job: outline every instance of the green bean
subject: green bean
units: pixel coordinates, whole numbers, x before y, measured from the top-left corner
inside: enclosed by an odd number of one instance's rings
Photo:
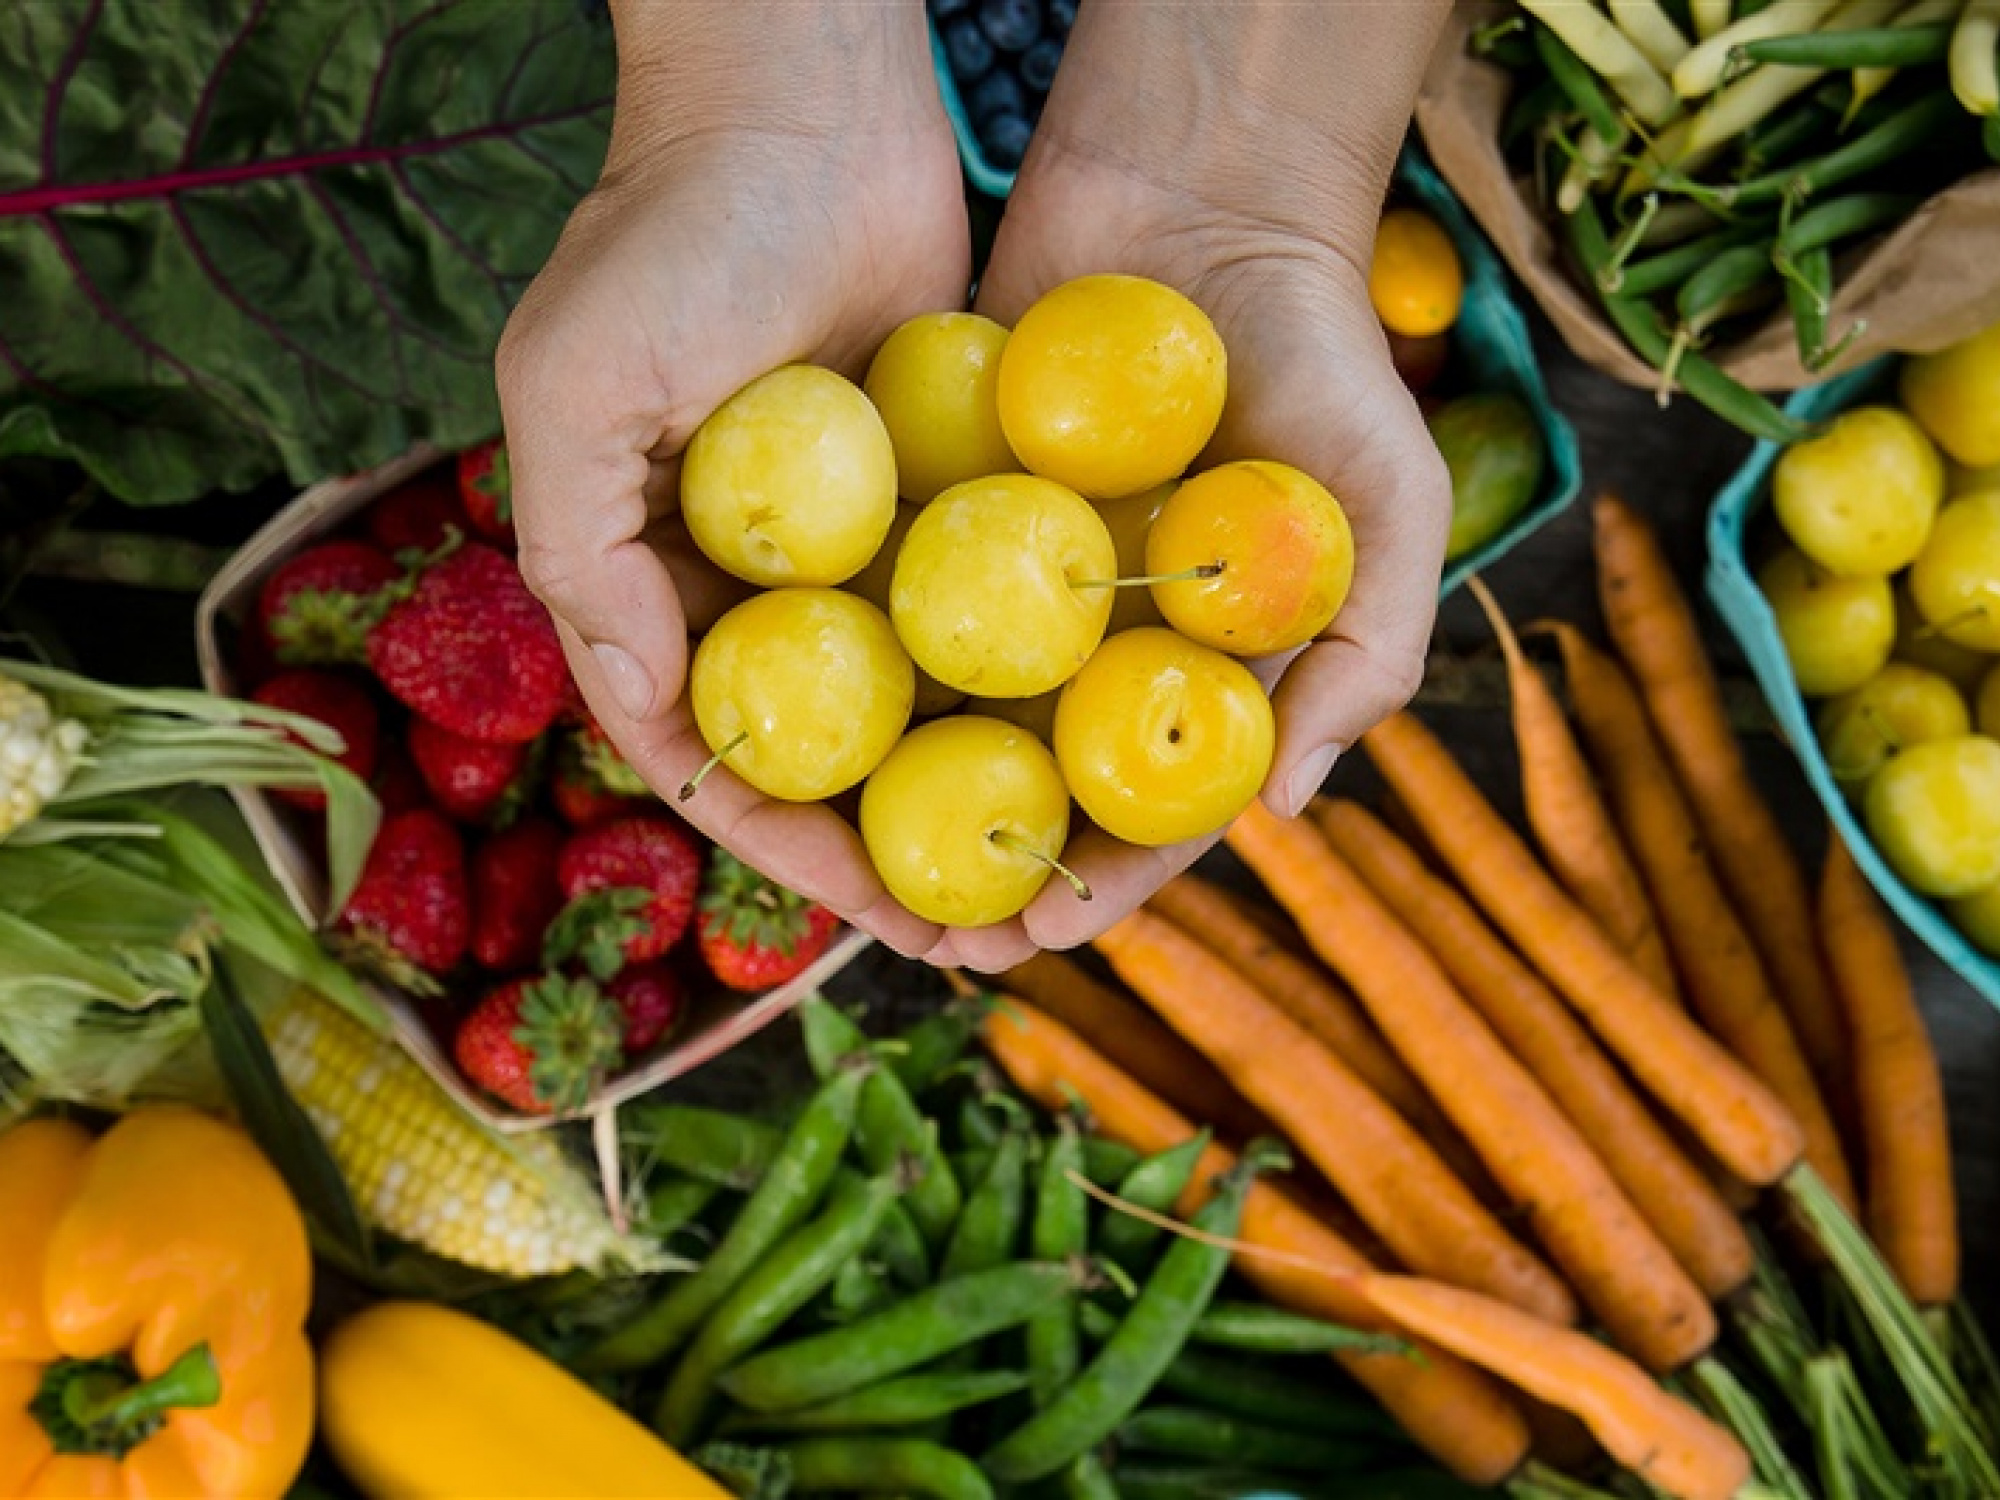
[[[842,1267],[854,1261],[872,1239],[886,1211],[902,1189],[898,1174],[892,1170],[847,1191],[834,1189],[826,1207],[773,1248],[716,1307],[678,1362],[653,1412],[652,1426],[670,1445],[683,1449],[695,1438],[706,1416],[715,1376],[760,1345],[832,1281]]]
[[[1004,1264],[1017,1255],[1025,1215],[1027,1138],[1024,1132],[1009,1129],[996,1144],[988,1170],[965,1201],[938,1270],[941,1281]]]
[[[1951,27],[1946,23],[1877,27],[1843,31],[1813,31],[1769,37],[1749,42],[1738,49],[1743,56],[1755,62],[1838,70],[1873,67],[1901,67],[1943,61],[1949,50]]]
[[[1799,441],[1814,431],[1696,354],[1688,353],[1681,361],[1676,375],[1681,388],[1702,405],[1753,436],[1783,444]],[[1669,353],[1670,341],[1652,308],[1622,295],[1601,295],[1601,300],[1614,324],[1642,358],[1659,368]],[[1587,202],[1564,221],[1571,244],[1587,278],[1593,283],[1609,252],[1602,225],[1592,204]]]
[[[781,1449],[789,1461],[796,1491],[883,1492],[945,1500],[993,1500],[993,1487],[970,1460],[938,1445],[908,1438],[808,1438]]]
[[[1344,1351],[1411,1354],[1409,1343],[1393,1336],[1293,1313],[1284,1309],[1256,1303],[1216,1301],[1196,1320],[1191,1337],[1195,1343],[1268,1354],[1312,1354]]]
[[[1120,1449],[1311,1473],[1336,1473],[1374,1466],[1383,1456],[1383,1449],[1319,1436],[1192,1407],[1154,1406],[1135,1412],[1116,1432]]]
[[[1061,1480],[1064,1500],[1122,1500],[1120,1488],[1097,1454],[1089,1453],[1079,1457],[1064,1471]]]
[[[876,1068],[863,1087],[856,1115],[853,1144],[871,1173],[888,1171],[906,1159],[915,1163],[919,1174],[906,1192],[904,1205],[931,1250],[942,1247],[963,1203],[959,1185],[943,1155],[934,1126],[924,1118],[900,1079],[888,1068]],[[801,1005],[800,1014],[808,1056],[815,1073],[823,1079],[841,1065],[842,1059],[866,1050],[867,1038],[850,1019],[825,1000],[815,997]]]
[[[635,1228],[648,1235],[664,1237],[692,1222],[724,1190],[718,1183],[679,1174],[669,1174],[653,1185],[648,1192],[646,1207]]]
[[[762,1179],[784,1138],[781,1130],[770,1123],[689,1104],[644,1105],[634,1110],[632,1123],[645,1138],[651,1158],[663,1166],[734,1191],[749,1191]]]
[[[1237,1467],[1138,1461],[1120,1463],[1117,1478],[1125,1500],[1236,1500],[1249,1495],[1293,1495],[1305,1500],[1491,1500],[1494,1491],[1470,1487],[1439,1469],[1407,1469],[1390,1473],[1326,1476],[1302,1485],[1298,1476]]]
[[[1681,329],[1697,336],[1729,314],[1734,301],[1774,278],[1769,246],[1754,243],[1722,252],[1682,283],[1674,299]]]
[[[1989,159],[2000,163],[2000,114],[1986,116],[1982,125],[1982,145]]]
[[[1871,172],[1923,145],[1959,119],[1956,104],[1945,92],[1928,93],[1832,151],[1802,164],[1755,177],[1718,191],[1718,195],[1729,207],[1772,202],[1784,197],[1801,198]]]
[[[1549,75],[1600,140],[1609,143],[1622,139],[1627,131],[1617,111],[1599,85],[1595,74],[1585,65],[1572,48],[1547,25],[1538,21],[1531,26],[1535,48]]]
[[[783,1236],[810,1215],[826,1191],[848,1143],[866,1069],[848,1069],[820,1085],[718,1246],[699,1269],[674,1281],[671,1288],[629,1323],[580,1356],[576,1368],[594,1372],[639,1369],[664,1359],[676,1351],[703,1320]]]
[[[1511,100],[1500,130],[1500,141],[1503,151],[1510,151],[1525,136],[1531,133],[1550,117],[1567,109],[1568,97],[1552,77],[1543,77],[1530,89],[1520,92]]]
[[[824,1402],[917,1367],[1024,1321],[1077,1291],[1085,1278],[1076,1266],[1029,1261],[941,1281],[861,1321],[758,1353],[722,1376],[718,1383],[733,1399],[759,1412],[785,1411]]]
[[[1038,1261],[1059,1262],[1084,1253],[1088,1239],[1088,1199],[1071,1175],[1079,1171],[1082,1140],[1072,1121],[1062,1119],[1058,1134],[1045,1151],[1036,1189],[1034,1213],[1030,1229],[1030,1255]],[[1067,1301],[1032,1318],[1024,1331],[1034,1405],[1046,1405],[1074,1376],[1080,1364],[1080,1340],[1074,1303]]]
[[[979,1000],[954,1000],[904,1031],[900,1039],[903,1049],[888,1059],[890,1068],[913,1096],[924,1094],[963,1057],[975,1033],[984,1003]]]
[[[1160,1260],[1110,1339],[1098,1349],[1082,1373],[1052,1402],[994,1445],[983,1457],[982,1465],[995,1479],[1016,1483],[1048,1477],[1103,1441],[1135,1410],[1185,1343],[1192,1324],[1209,1302],[1228,1267],[1230,1252],[1213,1244],[1178,1237]],[[1240,1221],[1243,1202],[1262,1160],[1255,1149],[1223,1176],[1215,1194],[1194,1218],[1194,1227],[1211,1237],[1233,1237]]]
[[[1267,1360],[1245,1361],[1188,1347],[1167,1367],[1158,1389],[1212,1409],[1313,1433],[1407,1444],[1409,1440],[1395,1421],[1362,1392],[1317,1384],[1281,1373]]]
[[[1083,1172],[1092,1183],[1101,1187],[1114,1188],[1140,1159],[1139,1153],[1124,1144],[1101,1136],[1087,1135],[1083,1143]]]
[[[730,1431],[756,1430],[773,1432],[840,1431],[909,1427],[1017,1393],[1028,1387],[1028,1374],[1016,1371],[984,1371],[959,1373],[922,1373],[886,1381],[814,1406],[772,1414],[736,1412],[726,1425]]]
[[[1832,253],[1825,247],[1817,247],[1800,257],[1794,269],[1796,274],[1787,279],[1785,286],[1788,309],[1793,322],[1796,348],[1801,365],[1810,372],[1818,371],[1826,356],[1827,315],[1832,293]]]
[[[1767,171],[1777,164],[1790,161],[1838,124],[1842,114],[1839,109],[1826,107],[1816,97],[1793,109],[1768,117],[1745,131],[1739,158],[1739,175],[1746,181]],[[1732,202],[1740,201],[1733,196],[1735,188],[1719,190]]]
[[[1881,193],[1858,193],[1813,206],[1798,214],[1778,236],[1772,258],[1782,267],[1806,252],[1909,216],[1920,200],[1908,195]]]
[[[1161,1215],[1171,1211],[1192,1178],[1198,1162],[1210,1144],[1212,1133],[1204,1128],[1187,1140],[1136,1163],[1117,1186],[1117,1196],[1136,1207]],[[1097,1249],[1103,1256],[1131,1274],[1139,1275],[1162,1230],[1134,1215],[1109,1208],[1099,1231]]]
[[[1635,263],[1627,264],[1599,290],[1635,299],[1677,287],[1723,252],[1771,235],[1770,226],[1738,225],[1726,228]]]

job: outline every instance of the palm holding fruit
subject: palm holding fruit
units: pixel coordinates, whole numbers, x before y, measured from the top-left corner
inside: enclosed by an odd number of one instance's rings
[[[2000,489],[1983,469],[2000,457],[2000,326],[1938,353],[1908,360],[1901,379],[1902,410],[1882,405],[1854,408],[1780,456],[1773,478],[1773,510],[1792,543],[1758,574],[1804,695],[1827,698],[1815,722],[1831,771],[1858,801],[1876,848],[1912,889],[1938,899],[1975,945],[2000,956],[2000,600]]]
[[[905,527],[881,518],[879,536],[899,536],[887,565],[889,619],[856,595],[823,588],[772,588],[727,613],[695,650],[689,688],[712,769],[781,802],[821,801],[864,779],[858,828],[875,872],[905,909],[948,928],[987,927],[1020,913],[1058,871],[1085,900],[1089,887],[1063,865],[1073,795],[1103,831],[1131,845],[1177,845],[1216,834],[1255,796],[1269,774],[1276,738],[1270,700],[1240,657],[1298,650],[1326,630],[1345,600],[1354,572],[1353,538],[1340,503],[1308,474],[1268,459],[1223,463],[1173,487],[1214,436],[1226,406],[1228,358],[1212,323],[1188,297],[1138,276],[1091,275],[1061,285],[1029,307],[1012,333],[973,315],[924,315],[890,335],[859,391],[828,370],[774,371],[725,401],[692,442],[680,500],[690,530],[713,560],[751,583],[773,583],[771,537],[795,557],[815,530],[851,539],[853,453],[886,431],[895,453],[889,491],[920,507]],[[947,714],[908,732],[916,668],[945,689],[1003,705],[1057,697],[1052,749],[1031,731],[987,714]],[[1118,593],[1144,590],[1170,624],[1105,637]],[[814,579],[878,592],[885,558],[846,551]],[[749,461],[729,475],[695,455],[715,451],[712,430]],[[1127,561],[1141,553],[1153,576],[1121,577],[1116,522]],[[869,467],[869,514],[879,518],[882,483]],[[783,388],[806,397],[792,406],[769,399]]]

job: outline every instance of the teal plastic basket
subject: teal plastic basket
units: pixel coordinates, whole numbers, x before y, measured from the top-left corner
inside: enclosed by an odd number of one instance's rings
[[[1714,501],[1707,524],[1707,592],[1743,650],[1785,740],[1800,761],[1810,785],[1875,890],[1920,939],[1987,1000],[2000,1007],[2000,963],[1983,955],[1960,933],[1938,906],[1903,883],[1875,848],[1821,753],[1808,706],[1795,682],[1773,614],[1755,582],[1745,555],[1746,530],[1768,502],[1769,479],[1782,448],[1768,442],[1760,443]],[[1861,402],[1893,396],[1894,361],[1881,360],[1793,395],[1785,406],[1788,412],[1807,421],[1821,421]]]
[[[1398,161],[1397,188],[1438,220],[1455,244],[1464,267],[1466,284],[1462,313],[1452,332],[1452,365],[1445,377],[1464,391],[1508,392],[1525,402],[1532,411],[1544,443],[1545,465],[1540,491],[1514,523],[1489,542],[1448,564],[1441,580],[1441,596],[1450,594],[1472,573],[1489,566],[1574,503],[1581,486],[1581,464],[1575,430],[1552,403],[1533,350],[1528,325],[1502,262],[1448,187],[1416,146],[1409,146]],[[996,167],[983,153],[933,27],[932,46],[941,95],[956,138],[965,174],[976,190],[1003,200],[1012,190],[1016,173]]]

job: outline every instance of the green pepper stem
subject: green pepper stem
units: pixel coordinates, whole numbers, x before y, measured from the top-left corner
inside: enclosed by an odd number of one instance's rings
[[[678,789],[677,800],[683,802],[690,800],[696,794],[702,781],[732,753],[748,740],[748,730],[739,732],[711,756],[709,760]]]
[[[124,1432],[156,1420],[172,1409],[204,1408],[216,1405],[221,1399],[221,1380],[206,1343],[191,1347],[163,1372],[149,1380],[131,1385],[110,1371],[81,1374],[65,1386],[62,1403],[65,1416],[85,1431],[109,1429],[113,1433]]]

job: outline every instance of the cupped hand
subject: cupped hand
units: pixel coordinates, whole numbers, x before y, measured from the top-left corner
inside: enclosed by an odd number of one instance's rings
[[[1257,117],[1223,107],[1204,122],[1197,106],[1163,116],[1155,137],[1088,117],[1123,69],[1141,111],[1149,95],[1178,94],[1190,101],[1256,96],[1250,79],[1204,76],[1189,47],[1176,49],[1173,65],[1192,68],[1177,80],[1146,76],[1146,38],[1112,33],[1117,16],[1140,8],[1113,8],[1095,33],[1082,21],[1009,204],[978,297],[979,310],[1009,326],[1040,293],[1079,274],[1116,271],[1153,277],[1186,293],[1213,318],[1228,352],[1229,394],[1221,426],[1196,467],[1236,458],[1281,459],[1315,476],[1341,501],[1353,528],[1357,563],[1351,596],[1324,637],[1296,654],[1252,664],[1273,691],[1279,737],[1262,800],[1282,816],[1299,811],[1325,778],[1339,753],[1410,698],[1421,679],[1450,519],[1449,479],[1415,404],[1396,373],[1366,291],[1373,230],[1408,107],[1391,96],[1377,111],[1390,124],[1372,139],[1340,139],[1328,109],[1319,144],[1308,153],[1284,121],[1276,133],[1291,144],[1262,154],[1254,146]],[[1094,892],[1088,903],[1053,881],[1015,922],[946,934],[931,958],[990,970],[1017,962],[1036,947],[1068,948],[1098,935],[1216,841],[1141,850],[1088,828],[1072,840],[1065,858]],[[1402,84],[1378,71],[1372,83],[1394,95]],[[1244,133],[1219,155],[1208,137]],[[1424,50],[1419,40],[1404,48],[1420,69]]]
[[[921,10],[914,7],[655,7],[633,3],[617,9],[621,63],[618,112],[605,168],[510,322],[497,360],[524,578],[552,612],[584,697],[621,753],[667,799],[709,758],[683,693],[690,631],[700,632],[744,592],[702,558],[676,516],[678,456],[705,416],[752,378],[788,362],[820,363],[859,379],[876,345],[908,316],[962,305],[969,280],[968,229],[955,150],[932,78]],[[829,808],[767,800],[723,769],[680,809],[719,844],[907,954],[933,950],[941,933],[888,898],[851,826]]]

